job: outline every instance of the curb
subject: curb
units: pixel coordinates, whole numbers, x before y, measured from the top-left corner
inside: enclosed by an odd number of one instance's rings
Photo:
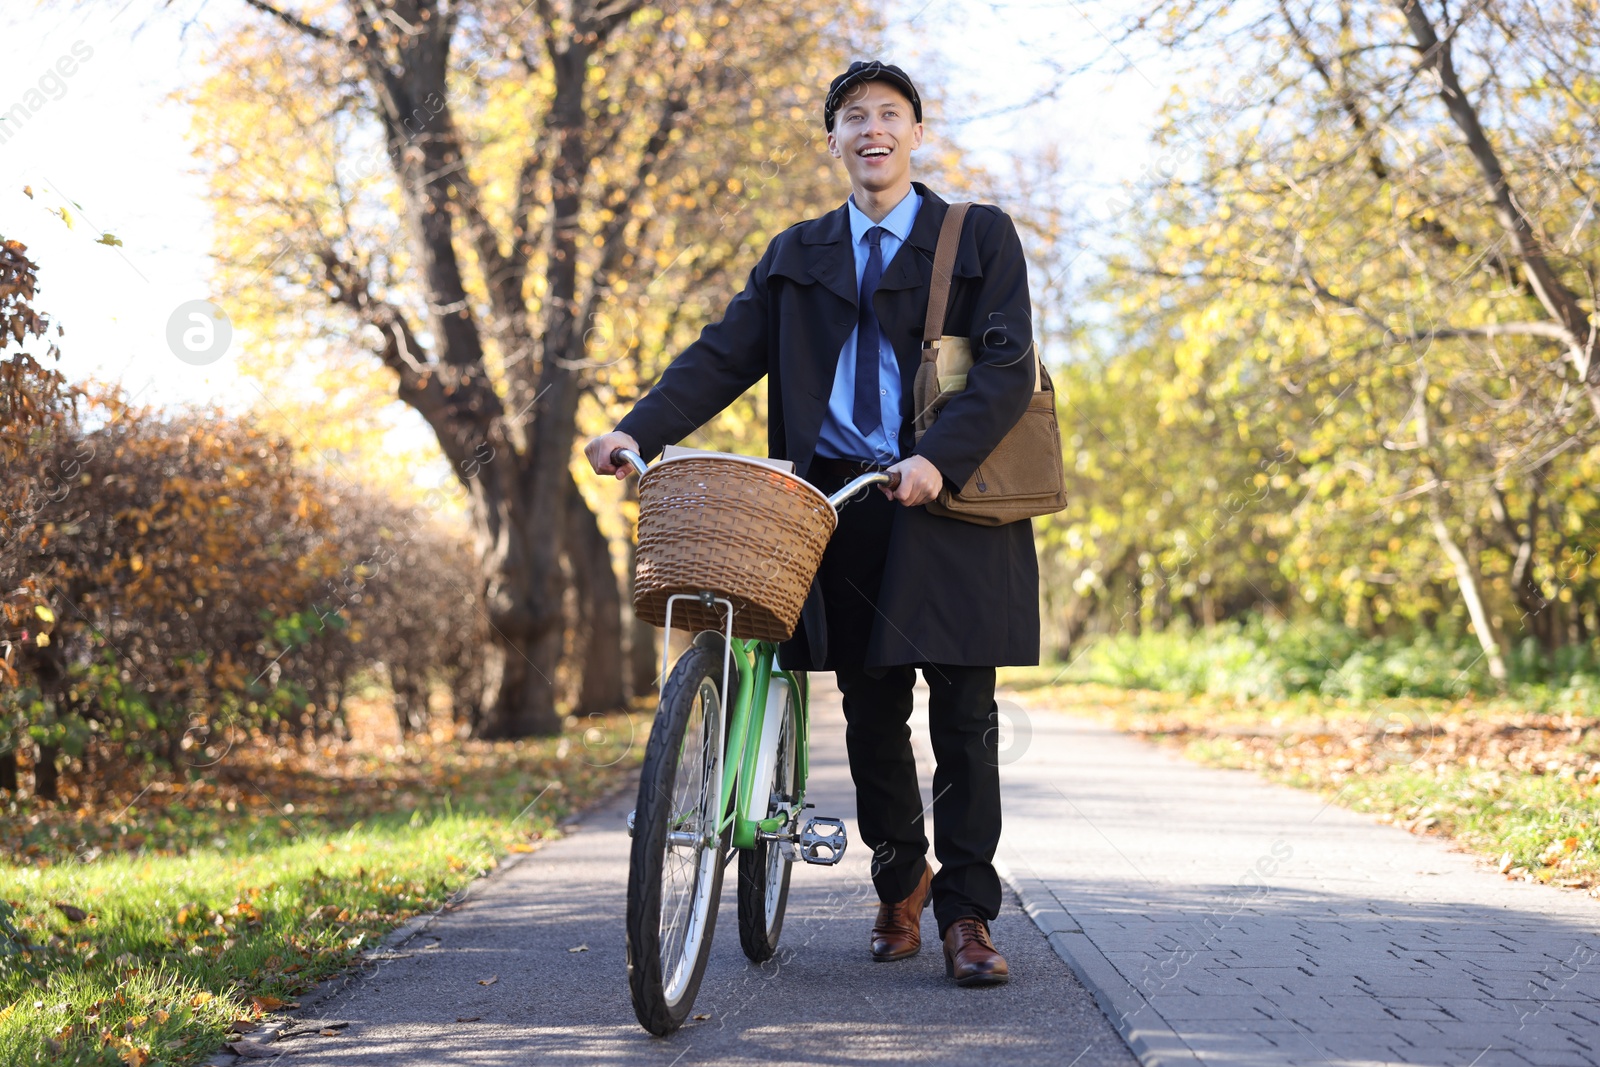
[[[361,953],[349,969],[321,980],[298,998],[297,1010],[229,1043],[251,1046],[252,1052],[242,1055],[223,1047],[200,1067],[233,1067],[257,1059],[274,1059],[294,1053],[293,1047],[274,1048],[276,1040],[287,1033],[292,1036],[331,1025],[342,1029],[345,1022],[316,1017],[316,1013],[351,985],[367,976],[361,965],[369,963],[378,965],[411,955],[399,950],[431,927],[436,920],[474,900],[506,874],[542,850],[544,844],[563,838],[590,816],[626,792],[638,789],[637,770],[630,771],[615,788],[598,795],[581,810],[570,813],[555,824],[556,833],[540,840],[533,852],[511,853],[500,860],[494,868],[468,882],[437,909],[416,915],[385,935],[377,944]]]
[[[1020,875],[997,855],[993,864],[1004,881],[1017,893],[1027,914],[1093,997],[1144,1067],[1200,1067],[1201,1059],[1165,1021],[1137,989],[1122,976],[1044,881],[1031,873]]]

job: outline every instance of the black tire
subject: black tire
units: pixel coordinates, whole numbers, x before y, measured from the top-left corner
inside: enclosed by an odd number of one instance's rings
[[[717,697],[722,685],[723,641],[719,635],[702,634],[680,659],[664,687],[642,766],[628,881],[626,932],[629,985],[637,1018],[643,1027],[659,1037],[677,1030],[689,1016],[709,958],[723,876],[725,834],[708,843],[703,834],[695,845],[669,845],[669,821],[681,832],[696,833],[708,821],[715,826],[719,798],[710,796],[699,786],[724,756]],[[729,687],[736,690],[738,676],[730,670]]]
[[[741,946],[750,960],[759,964],[773,957],[778,946],[788,894],[792,864],[777,842],[757,841],[753,849],[739,851],[738,911]],[[796,694],[790,689],[784,708],[778,754],[768,792],[770,797],[766,812],[767,818],[786,810],[795,814],[797,734]]]

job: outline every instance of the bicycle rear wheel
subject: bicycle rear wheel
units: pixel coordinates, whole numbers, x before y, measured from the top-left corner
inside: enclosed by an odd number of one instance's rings
[[[738,910],[741,946],[750,960],[761,964],[776,953],[781,931],[792,869],[792,854],[777,842],[758,839],[752,849],[739,851]],[[788,810],[796,816],[798,724],[796,710],[796,693],[785,683],[775,761],[769,783],[756,782],[755,789],[766,789],[769,798],[763,815],[768,818]],[[779,685],[781,680],[774,676],[773,685]]]
[[[718,830],[720,813],[719,772],[723,754],[720,715],[723,640],[704,633],[680,659],[664,687],[642,766],[629,870],[626,929],[629,985],[637,1018],[648,1031],[659,1036],[678,1029],[690,1013],[709,957],[723,875],[723,836]]]

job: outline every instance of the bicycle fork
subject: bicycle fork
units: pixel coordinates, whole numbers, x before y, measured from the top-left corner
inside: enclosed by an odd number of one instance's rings
[[[732,603],[709,592],[669,596],[667,608],[668,635],[674,600],[697,599],[708,608],[726,608],[723,675],[718,712],[729,756],[735,761],[731,773],[726,759],[718,761],[718,782],[709,786],[723,798],[719,810],[730,813],[716,831],[732,826],[730,858],[738,848],[753,848],[758,841],[776,842],[787,860],[833,866],[843,858],[848,844],[847,831],[842,819],[814,815],[799,827],[799,815],[814,804],[804,803],[769,817],[766,813],[774,803],[792,805],[802,800],[808,772],[808,744],[803,734],[795,739],[797,796],[777,796],[768,790],[776,769],[786,710],[791,701],[804,701],[804,695],[793,693],[791,677],[773,670],[776,647],[763,641],[750,648],[732,639]],[[733,655],[739,657],[739,708],[762,707],[760,718],[744,713],[730,718],[728,683]],[[796,730],[808,732],[808,707],[795,716]],[[627,834],[634,836],[636,811],[627,817]],[[666,645],[663,641],[662,686],[666,678]],[[746,734],[755,732],[754,744]]]

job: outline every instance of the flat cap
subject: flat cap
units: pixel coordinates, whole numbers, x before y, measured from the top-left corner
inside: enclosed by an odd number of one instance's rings
[[[877,60],[865,61],[851,62],[847,70],[832,80],[824,105],[825,130],[831,132],[834,126],[836,112],[843,104],[850,88],[872,81],[883,81],[892,85],[905,94],[912,104],[915,120],[920,123],[923,117],[920,97],[911,79],[900,67]]]

